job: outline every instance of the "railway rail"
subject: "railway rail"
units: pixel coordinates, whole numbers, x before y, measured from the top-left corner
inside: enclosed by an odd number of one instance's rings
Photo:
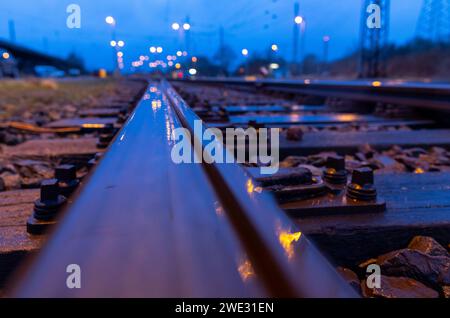
[[[433,115],[424,119],[423,110],[445,112],[449,110],[450,90],[446,85],[438,86],[375,83],[306,83],[275,81],[211,80],[200,79],[195,81],[152,82],[123,127],[112,141],[106,153],[70,201],[36,260],[24,267],[12,284],[11,295],[22,297],[268,297],[346,297],[371,296],[364,288],[364,280],[349,285],[334,267],[350,268],[363,278],[366,261],[392,251],[405,249],[411,240],[426,236],[435,240],[447,253],[450,240],[450,199],[448,182],[450,175],[450,129]],[[191,144],[200,144],[197,155],[207,146],[195,128],[195,120],[203,120],[208,128],[226,129],[234,127],[249,128],[280,127],[280,169],[274,177],[263,177],[259,172],[260,164],[175,164],[171,158],[174,129],[185,128],[192,134]],[[83,272],[83,289],[66,288],[66,266],[77,263]],[[446,296],[446,273],[443,281],[429,281],[425,278],[417,278],[429,295]],[[362,102],[350,110],[326,105],[330,98]],[[379,109],[367,114],[367,105],[376,102]],[[311,101],[299,106],[296,101]],[[398,114],[398,106],[407,107]]]

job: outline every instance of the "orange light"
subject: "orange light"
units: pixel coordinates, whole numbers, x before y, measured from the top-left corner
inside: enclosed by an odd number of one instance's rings
[[[195,63],[198,61],[197,57],[192,57],[192,62]]]
[[[4,52],[2,56],[4,59],[9,59],[10,58],[10,54],[6,52]]]
[[[107,71],[104,69],[100,69],[98,73],[98,76],[103,79],[103,78],[107,78]]]
[[[241,262],[238,267],[238,271],[241,277],[244,282],[251,278],[255,274],[251,263],[248,259],[246,259]]]
[[[293,243],[298,242],[301,237],[302,233],[300,232],[292,233],[282,230],[284,231],[280,231],[278,235],[279,241],[281,245],[285,251],[289,259],[291,259],[294,255],[294,250]]]
[[[181,64],[179,63],[178,62],[175,66],[176,69],[180,69],[181,68]]]
[[[374,87],[378,87],[382,86],[382,82],[378,81],[374,81],[373,83],[372,81],[372,86]]]
[[[106,126],[103,124],[82,124],[82,127],[88,129],[98,129],[103,128]]]
[[[416,168],[414,172],[416,174],[424,174],[425,173],[424,169],[423,169],[419,167],[420,168]]]
[[[248,179],[246,185],[247,192],[250,194],[252,194],[254,191],[255,186],[254,185],[252,179]]]

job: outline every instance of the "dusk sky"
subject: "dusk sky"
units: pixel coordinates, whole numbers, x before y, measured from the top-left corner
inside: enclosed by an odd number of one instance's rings
[[[263,52],[273,43],[277,44],[283,57],[290,59],[292,55],[293,8],[296,0],[100,0],[89,0],[1,0],[0,9],[0,38],[8,38],[8,20],[14,20],[15,24],[17,43],[51,54],[66,57],[70,51],[75,51],[83,57],[88,68],[112,67],[113,59],[109,42],[111,38],[111,27],[105,23],[105,16],[112,15],[117,19],[117,38],[125,41],[125,62],[128,64],[142,54],[148,54],[148,48],[153,45],[163,47],[165,55],[184,48],[183,41],[177,32],[171,30],[171,24],[176,21],[183,23],[188,15],[192,24],[191,35],[191,54],[212,56],[217,50],[219,45],[219,28],[223,25],[225,32],[225,41],[238,53],[245,47],[252,53],[257,51]],[[358,43],[360,15],[362,0],[300,0],[300,13],[307,19],[306,44],[306,52],[320,55],[322,51],[322,36],[327,35],[331,36],[330,49],[331,58],[335,59],[344,55],[357,47]],[[403,43],[414,37],[422,0],[393,0],[391,6],[391,23],[390,42]],[[70,29],[66,27],[66,8],[71,2],[81,6],[81,29]]]

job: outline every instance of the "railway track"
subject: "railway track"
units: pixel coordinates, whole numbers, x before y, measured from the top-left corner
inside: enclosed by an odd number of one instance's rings
[[[401,274],[379,260],[382,255],[396,250],[415,251],[433,262],[433,255],[410,242],[414,239],[442,246],[445,267],[450,265],[448,250],[450,239],[450,132],[445,121],[434,113],[447,111],[449,89],[445,87],[385,87],[377,85],[340,85],[285,82],[203,81],[190,82],[152,82],[122,129],[112,140],[106,154],[70,201],[36,261],[28,265],[13,283],[12,295],[24,297],[92,297],[96,296],[129,297],[237,297],[325,297],[390,296],[365,289],[366,266],[378,262],[385,276],[382,281],[390,284],[392,297],[403,291],[410,296],[446,297],[449,271],[434,280],[418,275],[405,264]],[[280,170],[272,177],[261,175],[261,165],[250,161],[239,164],[175,164],[170,156],[175,143],[172,137],[177,128],[188,129],[199,156],[207,146],[195,127],[195,120],[202,120],[206,127],[225,132],[229,128],[280,128]],[[79,264],[83,273],[83,289],[68,289],[65,285],[68,264]],[[430,116],[424,116],[424,110],[430,110]]]

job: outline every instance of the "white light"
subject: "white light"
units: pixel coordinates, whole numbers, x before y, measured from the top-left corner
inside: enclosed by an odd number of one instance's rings
[[[178,50],[176,54],[179,58],[180,57],[183,55],[183,52],[179,51]]]
[[[193,76],[197,74],[197,70],[193,68],[192,68],[190,69],[189,70],[189,74]]]
[[[271,46],[272,51],[276,52],[277,50],[278,52],[278,45],[274,44]]]
[[[243,49],[242,51],[242,55],[247,56],[248,56],[249,52],[248,49]]]
[[[106,23],[111,25],[115,24],[115,20],[112,16],[108,16],[108,18],[107,16],[105,20],[106,22]]]
[[[117,42],[113,40],[111,42],[110,40],[110,44],[113,48],[114,47],[117,45]]]
[[[125,46],[125,42],[120,40],[120,41],[117,42],[117,45],[120,47],[124,47]]]
[[[189,55],[188,54],[185,50],[182,55],[185,56]]]
[[[157,53],[162,53],[163,52],[163,48],[162,47],[158,47],[157,49]]]
[[[294,20],[295,23],[298,24],[302,24],[303,22],[303,17],[299,16],[296,16]]]
[[[175,23],[172,24],[172,29],[176,31],[180,29],[180,25],[179,24],[175,22]]]
[[[270,64],[270,68],[274,70],[280,69],[278,68],[280,67],[279,64],[275,63],[271,63],[273,64]]]
[[[174,64],[173,61],[169,61],[168,64],[171,68]]]
[[[153,46],[151,47],[150,48],[150,52],[152,53],[156,53],[157,49],[157,48]]]
[[[190,30],[191,26],[189,23],[184,23],[183,25],[183,29],[187,31]]]

